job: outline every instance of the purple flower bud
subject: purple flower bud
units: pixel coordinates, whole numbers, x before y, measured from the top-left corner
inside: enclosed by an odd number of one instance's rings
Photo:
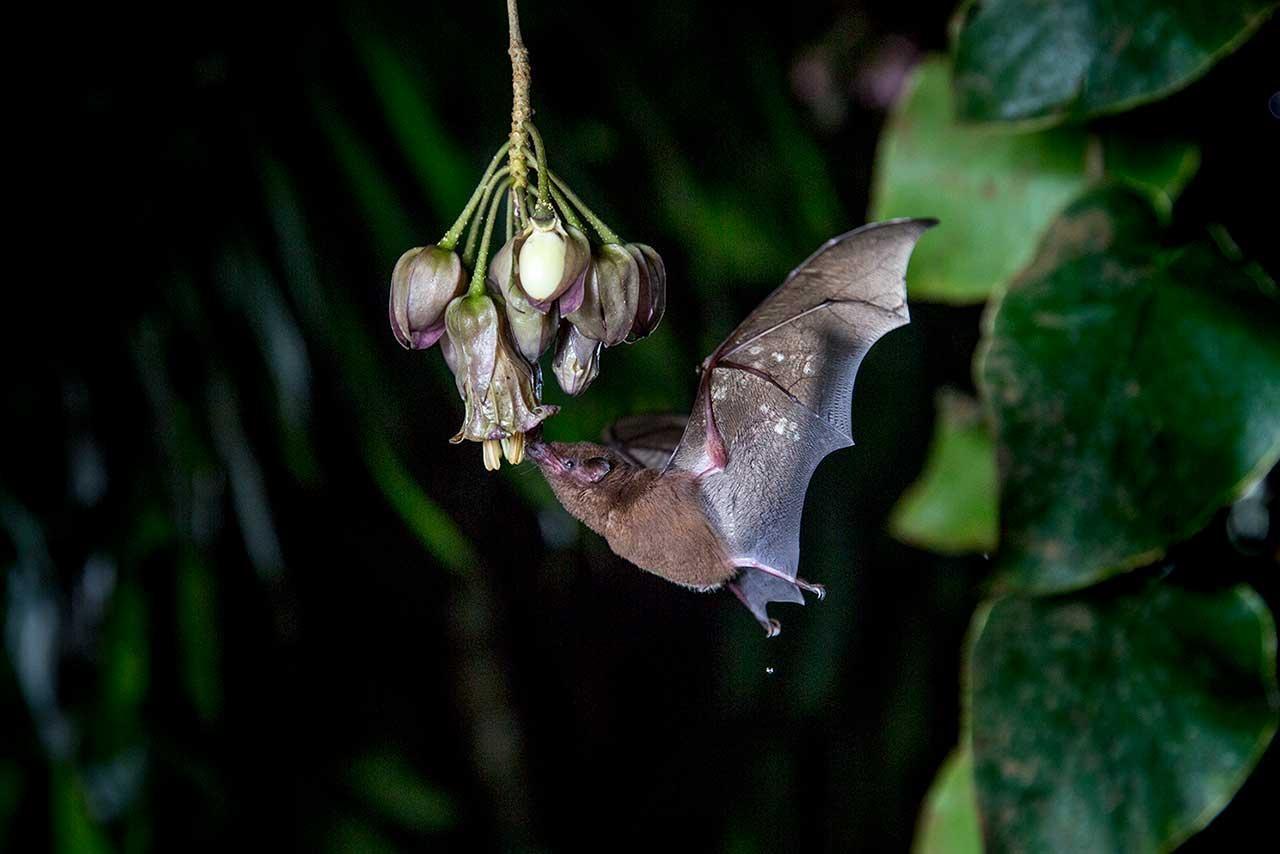
[[[513,238],[494,254],[488,269],[487,281],[490,291],[501,295],[507,320],[517,347],[524,358],[535,364],[554,342],[559,321],[559,313],[554,303],[549,312],[543,313],[532,306],[523,291],[514,286],[515,250],[517,238]]]
[[[634,256],[622,245],[606,244],[599,249],[590,266],[585,281],[582,303],[576,311],[566,314],[566,318],[585,336],[600,341],[606,346],[613,346],[626,340],[636,317],[641,277],[640,266]]]
[[[592,383],[599,373],[599,362],[603,343],[588,337],[571,324],[565,324],[561,331],[553,363],[552,370],[560,386],[568,395],[575,396],[580,395]]]
[[[461,261],[455,252],[431,245],[408,250],[400,257],[393,271],[389,305],[389,318],[393,333],[401,345],[409,349],[425,349],[433,345],[444,333],[444,310],[451,300],[463,292],[466,284],[466,277]]]
[[[656,251],[645,244],[627,244],[626,248],[637,261],[640,273],[640,284],[635,319],[631,327],[628,341],[636,341],[649,335],[657,328],[665,311],[666,293],[666,272],[664,263]]]

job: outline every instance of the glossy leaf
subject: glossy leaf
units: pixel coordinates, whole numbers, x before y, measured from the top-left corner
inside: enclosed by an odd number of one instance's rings
[[[890,530],[894,537],[915,546],[947,554],[994,551],[998,535],[995,443],[985,422],[978,401],[959,393],[945,391],[938,396],[935,430],[925,467],[918,479],[899,500],[890,518]]]
[[[983,854],[983,845],[973,778],[972,752],[965,748],[957,748],[945,760],[928,792],[917,826],[913,849],[914,854]]]
[[[1146,852],[1168,850],[1205,825],[1229,802],[1270,741],[1277,723],[1276,638],[1273,619],[1261,599],[1247,586],[1202,594],[1164,584],[1136,594],[1000,600],[977,617],[967,679],[974,777],[988,851]]]
[[[948,62],[937,56],[920,64],[890,119],[877,154],[872,210],[874,220],[905,216],[931,216],[939,219],[942,227],[914,254],[909,274],[909,294],[912,298],[951,303],[982,302],[998,284],[1008,280],[1030,259],[1040,236],[1058,212],[1085,187],[1087,134],[1073,129],[1016,136],[963,127],[954,122]]]
[[[933,57],[917,67],[889,121],[877,155],[871,212],[875,220],[904,216],[934,216],[942,226],[913,256],[908,287],[911,298],[948,303],[981,303],[1029,262],[1042,235],[1052,220],[1096,178],[1106,174],[1135,184],[1154,197],[1166,212],[1199,163],[1198,149],[1186,141],[1136,139],[1113,134],[1100,141],[1079,129],[1065,128],[1027,134],[1010,134],[956,123],[950,91],[951,76],[946,58]]]
[[[998,569],[1004,585],[1044,593],[1075,588],[1155,559],[1170,544],[1188,537],[1274,464],[1280,452],[1280,301],[1261,271],[1228,260],[1207,240],[1171,249],[1161,244],[1150,206],[1130,192],[1109,189],[1080,200],[1053,226],[1032,265],[1015,280],[989,322],[977,369],[995,418],[1001,483],[1001,550]]]
[[[1050,4],[1036,0],[987,0],[966,5],[955,46],[957,110],[962,119],[980,121],[1033,120],[1050,123],[1121,111],[1177,91],[1205,73],[1216,61],[1239,46],[1276,8],[1271,0],[1221,0],[1212,4],[1193,0],[1062,0]]]

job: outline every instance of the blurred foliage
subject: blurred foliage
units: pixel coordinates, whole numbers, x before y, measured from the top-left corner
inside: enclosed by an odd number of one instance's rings
[[[943,763],[923,805],[913,848],[914,854],[981,854],[983,847],[973,780],[973,761],[971,751],[959,747]]]
[[[1179,89],[1202,74],[1251,35],[1277,6],[1268,0],[1218,0],[1210,4],[1196,0],[1069,0],[1047,4],[1036,0],[967,0],[957,14],[960,27],[955,46],[957,111],[967,120],[1005,121],[1023,119],[1048,123],[1129,109]]]
[[[784,616],[789,632],[769,645],[731,597],[693,596],[634,570],[563,514],[527,466],[484,478],[477,456],[447,444],[462,414],[440,357],[402,352],[386,327],[390,267],[404,248],[433,239],[448,225],[508,125],[509,71],[502,3],[448,11],[395,1],[309,6],[307,10],[230,4],[125,14],[92,8],[57,25],[67,81],[46,102],[50,185],[31,215],[95,263],[36,290],[32,319],[64,318],[68,306],[88,329],[55,337],[37,321],[4,339],[5,411],[16,414],[0,447],[4,657],[0,660],[0,845],[6,850],[215,850],[251,837],[258,845],[313,850],[574,850],[680,844],[693,850],[905,850],[933,772],[975,722],[961,721],[961,640],[994,563],[976,553],[992,533],[994,459],[984,446],[1042,460],[1076,460],[1046,421],[1033,455],[1004,431],[983,435],[1000,401],[984,396],[982,422],[941,405],[928,417],[940,387],[985,395],[969,364],[981,337],[1024,351],[1057,342],[1047,364],[1019,359],[1001,388],[1078,389],[1072,413],[1093,413],[1074,370],[1120,390],[1117,352],[1164,360],[1146,367],[1160,399],[1125,409],[1126,396],[1110,394],[1097,445],[1107,451],[1090,492],[1062,480],[1003,481],[1001,522],[1039,499],[1073,514],[1077,557],[1061,571],[1082,584],[1117,570],[1113,554],[1168,550],[1160,564],[1059,599],[1006,599],[983,607],[1026,618],[979,644],[1011,689],[1044,698],[1043,671],[1008,670],[1019,661],[1083,661],[1063,696],[1133,729],[1132,718],[1107,707],[1115,682],[1169,674],[1163,708],[1241,715],[1227,736],[1236,762],[1217,771],[1177,766],[1185,790],[1203,795],[1194,823],[1133,798],[1115,807],[1110,820],[1085,799],[1078,826],[1160,826],[1145,838],[1160,843],[1206,823],[1238,788],[1270,725],[1259,686],[1242,672],[1270,624],[1243,581],[1275,607],[1277,476],[1261,481],[1275,387],[1255,329],[1273,310],[1275,199],[1259,176],[1274,160],[1274,121],[1258,109],[1274,88],[1275,21],[1199,82],[1142,109],[1077,123],[1117,102],[1066,102],[1047,87],[1036,107],[1016,87],[1034,83],[1044,51],[1070,48],[1079,63],[1052,68],[1047,83],[1105,56],[1116,30],[1063,27],[1068,42],[1047,39],[1038,16],[985,2],[960,19],[956,54],[987,64],[982,30],[1023,23],[1030,66],[1013,66],[978,101],[956,102],[974,80],[941,58],[953,3],[796,5],[786,15],[743,16],[737,4],[528,4],[538,126],[556,149],[564,176],[626,237],[654,244],[672,273],[668,314],[658,334],[609,354],[600,381],[549,424],[552,438],[591,438],[619,414],[683,410],[692,399],[695,366],[788,269],[833,234],[863,221],[874,176],[876,216],[939,215],[909,274],[914,324],[879,343],[860,371],[853,418],[859,445],[818,470],[805,516],[802,551],[809,574],[832,594],[821,604]],[[975,850],[981,832],[987,849],[1049,836],[1041,811],[1022,810],[1013,825],[992,821],[992,804],[1038,805],[1035,793],[1004,788],[987,752],[949,764],[919,821],[925,851]],[[1105,279],[1084,286],[1063,264],[1031,262],[1081,192],[1119,181],[1142,193],[1140,239],[1088,250]],[[1230,848],[1271,825],[1275,747],[1231,806],[1187,847]],[[1142,96],[1168,95],[1261,20],[1212,20],[1186,71],[1153,64]],[[1125,9],[1133,46],[1174,45],[1190,5]],[[1092,503],[1147,470],[1142,500],[1101,546]],[[1160,289],[1151,304],[1178,328],[1138,335],[1121,310],[1125,293]],[[1034,282],[1069,302],[1086,348],[1027,297]],[[1114,601],[1161,607],[1169,625],[1117,633]],[[1060,750],[1091,729],[1044,726],[1027,750]],[[975,129],[953,117],[1078,122],[1054,131],[1027,132],[1026,121]],[[945,557],[896,541],[886,531],[886,511],[922,469],[892,529]],[[1070,764],[1040,761],[1066,793],[1089,790]],[[1154,643],[1172,638],[1198,669],[1176,674]],[[1094,614],[1047,647],[1054,612]],[[1155,756],[1189,755],[1190,737],[1167,731]],[[985,721],[1017,716],[1005,695],[988,700]],[[1218,677],[1238,693],[1206,699],[1203,685]],[[995,326],[980,331],[977,305],[986,301]]]
[[[993,441],[979,402],[958,392],[944,390],[937,398],[937,421],[925,468],[918,481],[902,495],[890,518],[890,529],[894,536],[910,544],[947,554],[994,551],[998,540],[996,455]]]

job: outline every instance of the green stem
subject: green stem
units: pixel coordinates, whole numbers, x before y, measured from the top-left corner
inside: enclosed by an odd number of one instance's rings
[[[548,176],[565,196],[583,215],[596,231],[604,243],[620,244],[622,242],[616,233],[612,230],[582,202],[562,180],[554,173],[548,172]]]
[[[524,127],[532,140],[535,150],[538,175],[538,208],[549,206],[549,192],[550,182],[546,176],[548,172],[547,158],[543,141],[541,135],[532,122],[526,121]]]
[[[453,225],[440,240],[437,245],[448,251],[452,251],[480,201],[482,194],[502,159],[506,155],[510,145],[509,140],[501,146],[491,160],[462,212]]]
[[[503,180],[489,207],[485,221],[478,260],[474,268],[468,291],[469,296],[484,294],[485,290],[485,276],[487,269],[489,248],[498,208],[502,199],[502,194],[512,183],[510,178]]]
[[[509,164],[513,184],[517,191],[521,191],[527,186],[527,164],[525,150],[525,135],[524,124],[530,119],[532,112],[529,93],[531,77],[528,54],[521,35],[517,4],[517,0],[507,0],[509,27],[509,56],[511,61],[513,97],[509,155]],[[517,225],[524,226],[523,192],[517,192],[515,196],[516,204],[515,218]]]
[[[490,198],[496,188],[509,173],[509,166],[504,166],[493,174],[484,188],[479,208],[482,213],[488,208]],[[475,257],[476,244],[480,231],[481,217],[476,217],[471,226],[463,255],[464,265],[470,267],[474,263]]]
[[[505,237],[506,241],[510,241],[514,235],[514,211],[515,201],[513,197],[514,190],[508,189],[505,210]]]
[[[556,205],[569,224],[571,226],[582,230],[582,222],[575,213],[573,208],[558,188],[551,186],[550,192],[555,201]]]

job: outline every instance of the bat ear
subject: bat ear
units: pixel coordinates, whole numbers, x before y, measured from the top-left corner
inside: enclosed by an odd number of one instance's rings
[[[582,465],[582,471],[589,481],[593,483],[598,482],[604,478],[612,469],[612,465],[609,460],[603,457],[596,457],[585,461]]]

